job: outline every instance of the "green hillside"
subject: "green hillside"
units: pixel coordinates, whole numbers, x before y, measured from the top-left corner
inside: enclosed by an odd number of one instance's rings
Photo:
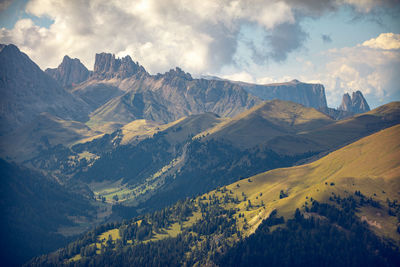
[[[368,197],[372,197],[376,200],[385,203],[387,199],[400,201],[400,141],[398,137],[400,133],[400,124],[359,140],[312,163],[295,167],[274,170],[251,177],[251,184],[245,180],[238,182],[241,190],[252,199],[256,198],[260,193],[264,194],[260,198],[269,206],[274,209],[278,209],[282,215],[290,215],[297,207],[301,207],[306,200],[312,198],[321,201],[327,201],[333,192],[337,195],[345,196],[353,193],[357,190]],[[400,236],[396,232],[396,219],[390,217],[385,211],[379,215],[370,210],[361,210],[359,214],[366,217],[369,221],[375,221],[383,227],[376,227],[376,231],[399,240]],[[280,189],[289,195],[285,198],[279,199]],[[230,185],[227,189],[235,189],[235,185]]]
[[[0,155],[4,158],[19,162],[30,159],[38,155],[40,155],[41,151],[60,144],[65,146],[69,146],[83,139],[89,140],[101,136],[102,132],[94,131],[83,123],[77,121],[65,120],[47,113],[43,113],[30,123],[8,135],[2,137],[0,144]]]
[[[391,266],[400,259],[397,255],[400,242],[400,235],[397,229],[400,217],[399,193],[400,189],[400,124],[364,138],[332,153],[312,163],[294,167],[274,170],[244,179],[195,198],[179,202],[172,206],[150,214],[142,215],[129,221],[104,225],[96,228],[74,243],[56,253],[32,260],[31,265],[55,262],[74,262],[79,265],[92,264],[128,265],[132,264],[156,266],[160,265],[170,265],[226,263],[230,260],[226,257],[239,246],[248,246],[261,241],[256,238],[276,238],[276,246],[285,239],[286,234],[294,236],[299,234],[296,229],[303,229],[307,236],[289,240],[281,251],[285,251],[289,245],[301,250],[305,239],[312,244],[318,238],[320,251],[308,250],[296,255],[302,263],[309,255],[323,256],[322,251],[329,247],[326,257],[331,261],[338,257],[340,262],[350,265],[351,258],[366,261],[376,261]],[[248,262],[251,251],[237,250],[244,255],[237,261]],[[338,243],[331,243],[332,237],[327,235],[327,228],[330,233],[336,232]],[[340,250],[339,246],[349,246],[350,250]],[[360,240],[357,233],[362,232],[364,237]],[[152,261],[158,250],[157,262]]]
[[[314,130],[330,124],[334,123],[334,120],[313,108],[308,108],[296,103],[278,100],[266,101],[261,104],[219,124],[211,129],[199,134],[197,137],[205,136],[204,141],[215,139],[222,139],[242,148],[250,148],[256,145],[264,144],[276,137],[297,134],[305,131]]]
[[[266,102],[231,119],[227,119],[212,128],[197,135],[187,146],[181,163],[174,173],[168,172],[163,175],[167,176],[171,175],[175,177],[156,195],[143,204],[142,208],[155,207],[167,203],[171,204],[183,197],[188,197],[211,190],[218,186],[229,184],[241,178],[251,176],[272,169],[291,166],[320,158],[330,152],[375,132],[400,123],[400,102],[391,103],[365,114],[359,115],[343,121],[334,121],[325,115],[312,108],[307,108],[295,103],[275,100]]]

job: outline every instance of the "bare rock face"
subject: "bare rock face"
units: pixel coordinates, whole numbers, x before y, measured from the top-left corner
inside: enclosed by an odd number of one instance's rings
[[[135,77],[131,77],[120,82],[120,86],[121,90],[127,92],[122,95],[114,98],[98,108],[91,114],[91,118],[97,121],[109,121],[126,123],[135,119],[145,119],[164,123],[173,121],[185,116],[207,112],[212,112],[222,116],[233,116],[248,109],[261,102],[260,99],[248,93],[237,84],[226,81],[220,81],[200,79],[193,79],[190,74],[184,72],[178,68],[163,74],[159,74],[155,76],[148,76],[138,79]]]
[[[360,91],[355,91],[357,92],[353,92],[352,96],[353,112],[358,113],[363,113],[371,110],[366,100]]]
[[[48,74],[61,84],[65,88],[69,88],[84,81],[88,79],[90,73],[88,69],[81,63],[79,59],[72,59],[66,55],[64,57],[62,62],[57,68],[53,69],[48,68],[44,71]]]
[[[42,71],[27,55],[22,53],[15,45],[0,45],[0,135],[13,130],[35,119],[41,112],[47,112],[52,115],[65,119],[83,121],[87,120],[89,110],[87,104],[79,98],[73,95],[64,89],[51,77]]]
[[[99,53],[101,54],[96,54],[95,61],[94,69],[92,77],[94,78],[101,79],[119,78],[122,79],[130,77],[136,74],[139,75],[148,75],[145,69],[137,63],[133,62],[130,56],[128,56],[121,58],[115,58],[115,54],[105,53]]]
[[[322,109],[327,108],[327,104],[326,100],[325,89],[322,84],[315,84],[303,83],[297,80],[292,80],[291,82],[270,84],[263,85],[259,85],[244,83],[239,83],[245,90],[254,95],[264,100],[269,100],[278,99],[288,101],[290,101],[301,104],[307,107],[312,107],[318,109]]]
[[[370,108],[367,102],[360,91],[357,91],[352,93],[352,97],[347,93],[343,95],[342,102],[338,109],[338,110],[350,112],[356,114],[364,113],[365,112],[370,111]]]

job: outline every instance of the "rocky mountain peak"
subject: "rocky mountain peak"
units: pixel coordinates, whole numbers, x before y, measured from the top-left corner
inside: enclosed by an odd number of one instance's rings
[[[57,68],[53,69],[48,68],[44,71],[48,74],[61,84],[62,86],[66,87],[70,87],[76,84],[80,83],[88,79],[90,73],[88,69],[81,63],[79,59],[75,58],[74,60],[67,55],[65,55],[61,64]]]
[[[7,53],[12,53],[16,54],[20,53],[20,51],[17,46],[16,46],[12,44],[7,45],[5,44],[0,44],[0,52],[4,51],[3,50]]]
[[[324,86],[322,84],[318,84],[304,83],[297,80],[293,80],[289,82],[268,84],[261,85],[245,83],[239,83],[243,89],[252,94],[264,100],[268,100],[277,99],[299,103],[307,107],[312,107],[318,109],[323,109],[327,108],[327,105]]]
[[[353,113],[357,114],[366,112],[370,110],[370,108],[361,91],[355,91],[357,92],[353,92],[351,98],[348,93],[343,94],[342,102],[338,109],[344,111],[352,112]]]
[[[164,77],[168,79],[172,79],[176,77],[178,77],[187,80],[193,80],[193,79],[190,73],[187,73],[183,71],[183,70],[178,67],[174,68],[176,69],[172,69],[164,74]]]
[[[97,78],[107,78],[105,79],[114,78],[123,78],[121,79],[127,78],[136,74],[147,74],[146,70],[141,66],[133,61],[130,56],[126,56],[122,58],[116,58],[114,54],[106,53],[99,53],[101,54],[96,54],[95,61],[93,76]]]
[[[371,110],[366,100],[363,95],[360,91],[357,91],[352,93],[353,112],[358,113],[363,113]]]
[[[84,121],[88,119],[87,115],[89,112],[87,104],[64,89],[52,78],[41,70],[27,55],[23,53],[14,45],[2,46],[0,53],[0,85],[0,134],[9,132],[27,123],[29,123],[42,112],[46,112],[64,119]]]
[[[193,80],[192,74],[191,76],[190,73],[186,72],[184,72],[181,68],[177,67],[175,69],[171,69],[167,72],[165,74],[161,74],[159,73],[154,77],[157,79],[163,78],[168,81],[171,81],[177,78],[189,81]]]

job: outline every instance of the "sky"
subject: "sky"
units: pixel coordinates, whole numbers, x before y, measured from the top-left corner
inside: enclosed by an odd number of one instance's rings
[[[43,69],[58,67],[64,55],[80,59],[89,69],[93,69],[95,53],[108,52],[120,57],[128,55],[145,67],[151,74],[162,73],[177,66],[196,77],[211,75],[229,79],[263,84],[297,79],[304,82],[322,83],[325,87],[329,107],[339,107],[344,92],[361,91],[372,108],[400,99],[400,0],[245,0],[239,1],[221,0],[150,0],[126,1],[122,0],[0,0],[0,43],[16,45]]]

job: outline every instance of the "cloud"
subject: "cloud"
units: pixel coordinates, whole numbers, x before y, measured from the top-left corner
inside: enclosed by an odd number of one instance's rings
[[[38,17],[47,17],[55,22],[47,29],[36,27],[30,20],[19,21],[12,30],[0,29],[0,42],[13,42],[27,53],[43,68],[58,65],[65,53],[79,58],[90,68],[94,65],[94,52],[110,52],[119,55],[129,54],[147,68],[152,73],[165,71],[174,66],[180,66],[187,71],[197,73],[218,70],[224,65],[233,63],[237,47],[240,29],[243,23],[255,23],[267,31],[273,30],[282,25],[296,25],[292,8],[283,1],[253,1],[175,0],[167,1],[143,0],[128,2],[120,0],[93,0],[89,1],[79,0],[64,1],[52,0],[30,0],[25,8],[28,13]],[[285,58],[285,54],[290,53],[291,49],[277,52],[275,58]],[[270,43],[274,44],[274,34]]]
[[[399,0],[378,0],[380,1],[372,0],[342,0],[337,2],[343,2],[344,4],[348,4],[356,8],[356,10],[360,12],[365,13],[371,12],[374,8],[382,6],[387,7],[395,7],[399,4]]]
[[[239,63],[235,61],[242,36],[241,31],[243,25],[255,25],[261,28],[265,36],[262,49],[253,44],[259,42],[251,36],[245,36],[246,41],[256,64],[264,64],[267,60],[285,61],[289,54],[302,46],[307,37],[307,33],[301,26],[302,19],[307,16],[319,16],[325,12],[337,9],[340,5],[347,4],[361,8],[372,7],[376,5],[365,1],[347,0],[257,0],[247,1],[225,0],[171,0],[167,1],[147,0],[128,1],[118,0],[30,0],[26,7],[27,13],[39,17],[46,17],[55,22],[48,29],[33,27],[21,29],[21,25],[16,25],[12,30],[0,29],[0,42],[13,42],[30,55],[43,68],[58,65],[65,53],[79,58],[90,68],[94,65],[94,52],[110,52],[119,55],[128,54],[141,63],[152,73],[165,71],[174,66],[180,66],[187,71],[197,73],[218,71],[225,65]],[[15,36],[24,31],[25,40]],[[34,52],[31,39],[36,39]],[[39,41],[35,36],[42,36]]]
[[[326,54],[326,67],[323,74],[319,77],[326,85],[328,97],[331,103],[339,103],[341,96],[344,92],[349,92],[358,90],[362,91],[370,105],[375,107],[394,99],[400,99],[400,78],[398,74],[400,67],[400,49],[395,50],[397,46],[391,41],[387,42],[388,37],[392,36],[391,40],[398,38],[392,33],[382,34],[376,38],[368,40],[363,43],[356,46],[330,50]]]
[[[268,37],[268,41],[271,48],[270,57],[276,61],[282,61],[286,60],[288,53],[293,51],[301,47],[304,41],[308,38],[308,34],[303,30],[299,24],[283,23],[274,28],[271,33]]]
[[[235,73],[228,75],[223,75],[222,77],[223,79],[227,79],[233,81],[239,81],[253,83],[255,82],[254,78],[250,73],[243,71],[241,72]]]
[[[321,36],[323,42],[326,43],[331,43],[332,41],[331,37],[329,35],[323,34]]]
[[[371,39],[364,42],[362,45],[367,47],[379,49],[391,50],[400,49],[400,34],[388,33],[382,33],[376,38]]]

